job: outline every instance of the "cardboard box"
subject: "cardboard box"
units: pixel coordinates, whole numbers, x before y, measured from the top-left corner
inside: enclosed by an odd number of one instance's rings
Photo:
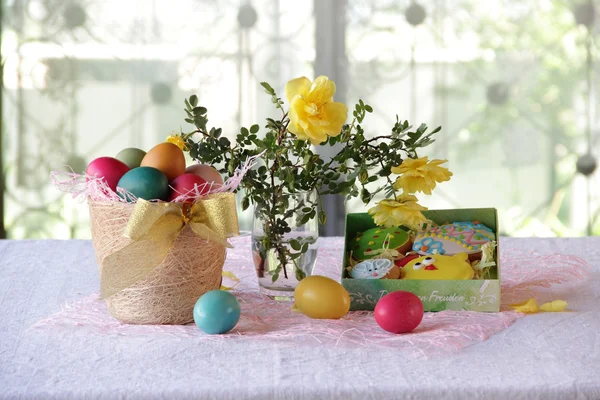
[[[344,255],[341,282],[348,292],[351,298],[351,310],[367,310],[372,311],[380,298],[389,293],[398,290],[411,292],[418,296],[423,303],[425,311],[462,310],[493,312],[498,312],[500,307],[500,266],[498,256],[498,248],[496,248],[496,266],[490,269],[489,279],[473,280],[413,280],[391,279],[350,279],[346,268],[348,264],[348,250],[357,233],[376,227],[371,216],[366,213],[351,213],[346,216]],[[497,210],[493,208],[430,210],[422,212],[427,218],[440,225],[447,223],[461,221],[479,221],[494,231],[498,242],[498,227]]]

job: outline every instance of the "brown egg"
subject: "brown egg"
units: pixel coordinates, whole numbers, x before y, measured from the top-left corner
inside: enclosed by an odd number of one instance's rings
[[[203,164],[197,164],[190,166],[186,169],[185,173],[192,173],[204,179],[205,181],[214,183],[214,185],[222,185],[224,182],[223,178],[221,175],[216,169],[209,165]]]
[[[157,145],[150,150],[144,157],[141,162],[141,166],[153,167],[164,173],[170,181],[185,173],[185,158],[182,150],[174,144],[165,142]]]

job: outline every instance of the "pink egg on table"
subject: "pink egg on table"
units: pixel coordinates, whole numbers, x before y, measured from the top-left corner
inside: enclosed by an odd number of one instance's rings
[[[203,164],[196,164],[186,168],[186,173],[191,173],[201,177],[208,182],[213,182],[214,185],[222,185],[224,182],[222,175],[213,167],[209,165]]]
[[[172,189],[170,194],[169,201],[172,201],[179,196],[187,194],[191,191],[197,186],[201,195],[207,194],[210,189],[210,185],[206,185],[207,181],[197,175],[190,173],[184,173],[176,178],[169,183]]]
[[[389,332],[396,333],[406,333],[412,331],[419,325],[423,318],[424,314],[424,310],[422,302],[417,296],[412,293],[404,291],[396,291],[386,295],[379,300],[375,307],[374,316],[377,323],[381,328]]]
[[[96,176],[103,179],[113,191],[115,191],[118,183],[122,176],[129,171],[129,167],[124,163],[112,157],[101,157],[93,160],[86,168],[86,174],[92,176]]]

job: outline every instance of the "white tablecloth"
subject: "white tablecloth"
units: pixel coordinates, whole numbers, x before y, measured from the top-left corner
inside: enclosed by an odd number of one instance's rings
[[[391,348],[317,346],[297,345],[292,338],[274,344],[262,341],[210,341],[174,335],[148,336],[91,335],[88,330],[66,329],[36,329],[31,327],[38,321],[58,311],[67,303],[98,291],[98,275],[91,243],[87,241],[0,241],[0,398],[128,398],[309,399],[328,398],[487,399],[600,399],[600,238],[558,239],[507,239],[502,239],[501,248],[519,248],[578,255],[587,260],[594,271],[588,284],[574,291],[568,288],[554,289],[554,297],[568,300],[571,312],[536,314],[520,319],[512,326],[490,338],[452,354],[419,359],[408,359]],[[321,246],[327,246],[328,239],[321,239]]]

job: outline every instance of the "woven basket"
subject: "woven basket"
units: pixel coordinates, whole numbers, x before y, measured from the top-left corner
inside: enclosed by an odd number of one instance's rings
[[[177,238],[171,250],[162,263],[146,277],[127,288],[107,298],[106,303],[112,316],[123,322],[135,324],[185,324],[193,321],[193,308],[198,298],[205,293],[220,287],[226,250],[223,246],[200,238],[186,225]],[[134,207],[132,203],[100,202],[88,199],[92,239],[100,272],[102,275],[102,262],[105,257],[129,244],[131,240],[123,237],[123,233]]]

